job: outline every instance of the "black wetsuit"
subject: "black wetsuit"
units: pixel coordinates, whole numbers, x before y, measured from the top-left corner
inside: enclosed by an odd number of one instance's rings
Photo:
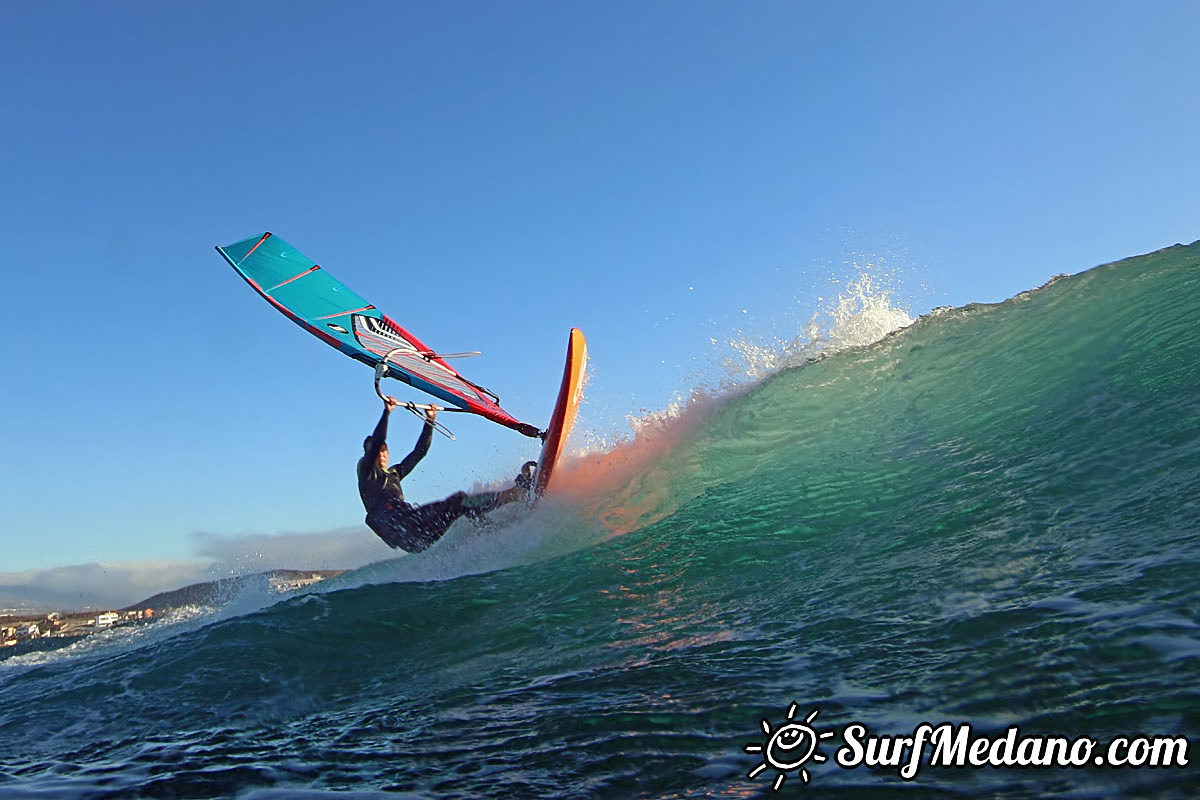
[[[385,470],[378,465],[379,452],[386,439],[389,412],[386,408],[366,444],[365,451],[357,466],[359,492],[366,511],[366,523],[388,546],[411,552],[422,552],[443,536],[454,521],[465,515],[478,517],[502,504],[526,497],[525,490],[519,489],[470,495],[465,492],[458,492],[442,500],[422,505],[405,503],[401,482],[428,452],[432,442],[433,424],[426,420],[413,451],[397,464]]]

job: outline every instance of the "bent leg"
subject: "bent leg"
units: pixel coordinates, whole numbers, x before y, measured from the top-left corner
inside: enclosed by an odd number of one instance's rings
[[[406,505],[402,508],[392,509],[377,515],[368,515],[367,524],[386,544],[393,548],[415,553],[426,550],[442,537],[455,520],[470,511],[461,504],[466,493],[460,492],[443,500],[420,506]]]
[[[485,492],[463,496],[461,501],[466,513],[476,518],[503,505],[528,498],[528,490],[517,485],[509,489],[497,492]]]
[[[455,521],[463,516],[479,519],[499,506],[525,499],[529,491],[520,487],[513,487],[508,490],[470,494],[458,492],[444,499],[419,506],[408,506],[376,515],[368,515],[367,524],[387,545],[413,553],[420,552],[427,549],[444,535]]]

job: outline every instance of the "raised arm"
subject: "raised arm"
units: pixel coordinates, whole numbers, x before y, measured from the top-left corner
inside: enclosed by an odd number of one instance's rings
[[[408,475],[428,452],[432,442],[434,427],[433,423],[436,416],[436,410],[430,408],[425,411],[426,419],[413,451],[402,460],[394,469],[401,479]]]
[[[369,437],[365,448],[364,457],[368,464],[372,464],[378,459],[380,450],[386,442],[387,429],[390,412],[399,404],[394,398],[389,396],[385,399],[383,412],[373,432]]]

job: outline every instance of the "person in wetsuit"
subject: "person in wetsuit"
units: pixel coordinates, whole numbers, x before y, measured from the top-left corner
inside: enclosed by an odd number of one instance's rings
[[[465,515],[477,519],[499,506],[527,498],[536,462],[527,462],[523,467],[514,487],[505,491],[470,494],[460,491],[442,500],[420,505],[405,503],[401,482],[428,452],[432,441],[436,409],[425,410],[426,419],[414,449],[399,463],[389,467],[386,434],[390,413],[400,403],[390,396],[385,399],[384,411],[373,433],[364,440],[364,454],[357,464],[358,487],[366,512],[366,523],[388,546],[414,553],[425,550],[443,536],[454,521]]]

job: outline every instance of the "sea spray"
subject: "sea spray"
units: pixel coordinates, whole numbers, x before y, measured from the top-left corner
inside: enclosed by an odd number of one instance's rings
[[[751,339],[740,332],[726,342],[735,353],[723,361],[727,379],[736,383],[759,380],[785,368],[798,366],[855,347],[867,346],[912,323],[913,319],[907,311],[896,304],[895,274],[877,272],[871,262],[860,265],[854,262],[855,273],[832,299],[818,298],[820,305],[800,331],[788,336],[775,335],[767,339]]]
[[[665,518],[693,496],[680,490],[680,482],[663,480],[662,470],[672,463],[672,454],[726,404],[747,392],[754,384],[780,370],[801,365],[850,348],[867,346],[914,322],[905,310],[896,307],[892,273],[881,274],[869,263],[855,265],[855,275],[831,300],[814,312],[804,329],[787,340],[777,337],[765,344],[736,336],[727,343],[736,356],[723,358],[725,376],[715,386],[702,381],[685,395],[681,390],[665,408],[626,417],[633,435],[612,440],[592,435],[581,449],[573,451],[556,483],[556,491],[573,495],[612,534],[626,533]]]

